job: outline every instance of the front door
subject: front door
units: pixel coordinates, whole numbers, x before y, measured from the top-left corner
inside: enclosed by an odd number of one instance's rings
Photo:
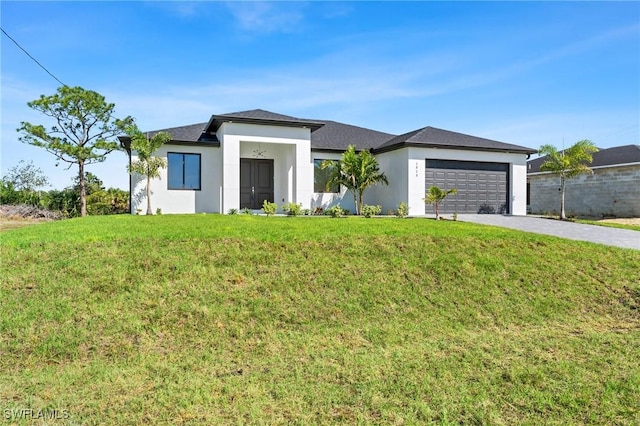
[[[261,209],[264,201],[274,202],[274,161],[267,159],[240,159],[240,208]]]

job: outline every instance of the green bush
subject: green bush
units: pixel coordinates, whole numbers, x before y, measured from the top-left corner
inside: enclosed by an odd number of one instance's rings
[[[364,217],[369,218],[373,216],[381,214],[382,208],[380,205],[364,205],[362,209],[362,213]]]
[[[87,211],[89,215],[125,214],[129,212],[129,195],[128,191],[123,190],[116,188],[110,188],[106,189],[97,189],[89,194],[87,196]],[[77,197],[79,202],[79,191],[75,189],[72,189],[78,193]]]
[[[0,180],[0,204],[5,205],[15,205],[20,203],[20,193],[15,188],[13,184],[4,180]]]
[[[289,203],[282,205],[282,209],[287,215],[292,216],[298,216],[302,214],[302,204],[298,204],[291,202]]]
[[[18,190],[13,183],[5,180],[0,180],[0,204],[7,205],[21,205],[40,206],[41,192],[33,190],[25,189]]]
[[[409,209],[408,205],[404,202],[401,202],[397,207],[396,212],[396,216],[402,218],[406,217],[408,215]]]
[[[52,190],[45,193],[43,195],[40,203],[41,207],[51,211],[60,211],[64,217],[75,217],[79,216],[80,206],[80,201],[79,192],[72,188],[68,188],[63,190]]]
[[[277,211],[278,207],[276,203],[269,202],[266,200],[264,200],[262,209],[264,213],[268,216],[274,215]]]
[[[228,210],[228,215],[237,215],[238,213],[238,209],[234,208],[232,208]]]
[[[324,214],[330,216],[334,218],[341,217],[345,215],[345,210],[342,209],[338,204],[334,206],[326,209]]]

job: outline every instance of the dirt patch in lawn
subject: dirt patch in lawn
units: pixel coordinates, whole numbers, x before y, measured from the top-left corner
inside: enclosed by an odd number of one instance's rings
[[[640,226],[640,218],[617,218],[613,219],[603,219],[598,222],[609,223],[622,224],[629,225],[633,225]]]
[[[20,218],[6,217],[0,216],[0,232],[23,227],[42,223],[52,221],[49,219],[40,219],[24,218]]]

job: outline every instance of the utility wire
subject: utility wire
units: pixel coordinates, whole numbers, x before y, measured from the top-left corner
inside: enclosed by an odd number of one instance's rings
[[[0,26],[0,30],[19,48],[30,58],[37,64],[46,72],[53,78],[63,86],[68,87],[67,85],[62,82],[45,67],[26,50],[14,39],[2,28]]]

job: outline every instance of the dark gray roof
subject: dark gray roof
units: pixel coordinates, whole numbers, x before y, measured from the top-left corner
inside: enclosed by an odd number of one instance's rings
[[[272,112],[260,109],[251,110],[229,113],[216,115],[221,117],[240,118],[255,119],[277,121],[312,121],[305,119],[301,119],[297,117],[290,116]]]
[[[459,133],[440,129],[428,126],[393,138],[376,147],[373,152],[383,152],[407,146],[426,147],[441,147],[453,149],[464,149],[494,151],[504,151],[528,153],[535,153],[536,151],[525,147]]]
[[[145,132],[150,138],[161,132],[166,132],[170,134],[172,139],[168,144],[179,145],[195,145],[199,146],[206,145],[219,146],[219,142],[216,135],[214,133],[213,135],[204,133],[207,123],[200,123],[191,125],[162,129]],[[131,142],[130,137],[125,135],[126,136],[118,136],[122,147],[129,151]]]
[[[325,124],[320,128],[312,132],[311,137],[311,148],[319,150],[333,150],[342,151],[346,150],[349,145],[355,145],[359,150],[366,149],[371,149],[383,143],[393,137],[394,135],[334,121],[321,121]]]
[[[640,163],[640,145],[623,145],[625,146],[614,147],[600,150],[592,155],[593,160],[589,167],[596,167],[620,165],[634,163]],[[540,167],[546,160],[546,156],[527,161],[527,173],[535,173],[540,172]]]
[[[165,132],[169,133],[174,141],[193,141],[191,142],[202,140],[204,137],[204,131],[207,124],[206,122],[204,123],[200,123],[184,126],[170,128],[157,130],[150,132],[148,132],[150,136],[152,136],[160,132]]]
[[[307,127],[314,130],[322,126],[321,122],[284,115],[271,112],[260,109],[251,110],[212,116],[207,126],[207,131],[212,133],[217,131],[223,122],[234,121],[252,124],[262,124],[271,125],[276,124],[280,126],[295,127]]]
[[[206,143],[220,145],[214,132],[225,122],[234,121],[252,124],[260,124],[299,127],[308,127],[311,131],[311,148],[315,150],[343,151],[350,145],[354,145],[358,150],[369,149],[373,152],[383,152],[408,146],[429,147],[445,147],[453,149],[463,149],[533,153],[537,151],[524,147],[430,127],[423,128],[398,136],[378,131],[329,120],[319,120],[303,119],[295,117],[271,112],[260,109],[251,110],[212,116],[209,122],[152,131],[150,135],[163,131],[170,133],[173,139],[171,143],[201,144]]]

